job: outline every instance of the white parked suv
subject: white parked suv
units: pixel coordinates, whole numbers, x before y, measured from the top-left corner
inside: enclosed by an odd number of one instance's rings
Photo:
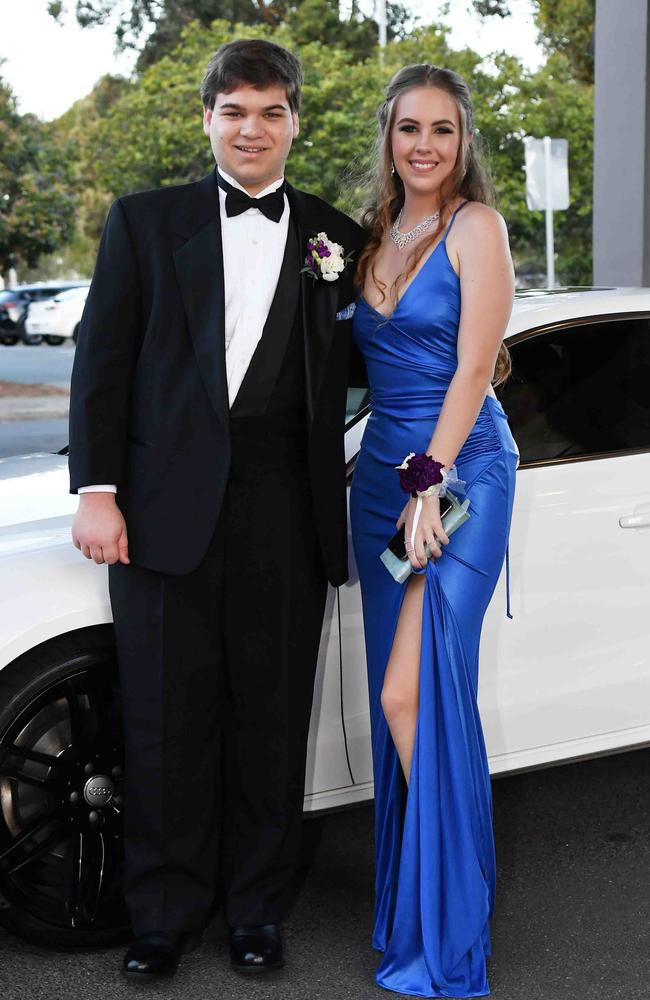
[[[29,306],[25,320],[25,332],[30,337],[41,337],[50,345],[57,346],[63,343],[65,339],[71,338],[76,342],[81,318],[89,289],[89,284],[62,291],[52,298],[33,302]]]
[[[482,639],[479,696],[491,771],[497,774],[650,744],[650,288],[529,291],[517,296],[507,335],[514,371],[500,395],[521,453],[510,542],[512,621],[505,617],[505,580],[503,574],[485,618]],[[70,525],[78,500],[69,494],[65,456],[40,454],[0,460],[0,924],[39,942],[68,945],[106,943],[121,936],[127,924],[121,890],[122,747],[119,698],[106,569],[82,558],[70,541]],[[370,800],[373,794],[368,703],[359,583],[352,552],[350,582],[328,594],[310,735],[305,808],[315,810]],[[350,478],[369,411],[368,393],[351,391],[346,446]]]

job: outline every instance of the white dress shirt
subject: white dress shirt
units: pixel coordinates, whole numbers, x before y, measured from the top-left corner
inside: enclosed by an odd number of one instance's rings
[[[225,210],[226,192],[219,188],[224,270],[225,310],[225,351],[229,404],[232,406],[262,334],[274,296],[283,260],[289,225],[289,206],[286,193],[284,197],[284,211],[278,224],[268,219],[257,209],[251,208],[239,215],[228,218]],[[262,197],[276,190],[282,185],[284,178],[279,178],[255,197]],[[245,190],[236,180],[220,170],[221,176],[234,187]]]
[[[284,196],[284,211],[278,224],[268,219],[257,209],[251,208],[236,216],[228,217],[225,210],[226,192],[218,187],[223,255],[223,277],[225,293],[225,355],[229,405],[233,404],[260,339],[272,304],[282,264],[288,232],[290,211],[286,192]],[[117,492],[116,485],[92,485],[78,488],[78,492]],[[260,198],[278,189],[284,181],[283,176],[253,197]],[[235,179],[219,169],[221,176],[233,187],[246,191]]]

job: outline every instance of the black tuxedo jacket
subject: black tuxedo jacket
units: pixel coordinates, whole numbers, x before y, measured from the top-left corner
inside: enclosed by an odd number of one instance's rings
[[[69,468],[71,493],[89,484],[117,483],[117,502],[127,522],[130,557],[135,564],[163,573],[183,574],[195,569],[206,551],[222,504],[230,463],[229,408],[225,363],[223,263],[218,190],[214,171],[197,183],[130,195],[115,202],[109,212],[80,329],[71,383]],[[304,341],[310,478],[324,565],[330,581],[336,586],[347,579],[347,520],[344,473],[344,423],[351,330],[350,320],[336,320],[336,314],[354,300],[353,271],[365,235],[356,223],[321,200],[288,186],[287,192],[303,259],[309,237],[322,231],[356,257],[334,283],[297,273]]]

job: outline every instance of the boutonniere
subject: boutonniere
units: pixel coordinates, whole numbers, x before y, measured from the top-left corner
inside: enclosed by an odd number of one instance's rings
[[[331,282],[336,281],[347,265],[352,260],[353,254],[344,255],[344,251],[342,246],[330,240],[324,231],[309,239],[307,246],[307,254],[305,260],[305,266],[300,273],[307,273],[315,282],[321,277],[324,281]]]

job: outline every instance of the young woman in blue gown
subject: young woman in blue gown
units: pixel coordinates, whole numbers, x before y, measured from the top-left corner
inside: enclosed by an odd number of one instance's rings
[[[371,412],[354,473],[351,501],[352,532],[362,591],[369,679],[376,808],[376,909],[373,945],[384,953],[377,974],[378,985],[399,993],[428,997],[471,997],[489,994],[485,959],[491,952],[489,925],[496,893],[490,778],[477,701],[479,640],[483,618],[503,566],[509,535],[518,452],[493,386],[507,378],[510,362],[503,338],[513,302],[514,278],[504,219],[491,206],[491,189],[474,133],[470,92],[457,73],[423,64],[403,68],[392,80],[379,114],[375,200],[365,217],[371,236],[357,267],[360,292],[354,319],[354,337],[366,359],[371,391]],[[410,453],[429,455],[464,484],[471,518],[448,539],[441,525],[439,496],[406,499],[396,469]],[[396,583],[379,560],[388,540],[403,522],[413,573],[406,584]],[[432,558],[426,560],[424,542],[431,546]]]

